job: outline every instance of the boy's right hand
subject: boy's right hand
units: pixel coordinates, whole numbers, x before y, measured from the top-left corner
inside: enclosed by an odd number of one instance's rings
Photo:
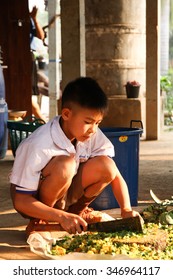
[[[87,230],[87,223],[84,219],[79,216],[78,215],[66,212],[63,212],[62,216],[61,217],[59,222],[63,229],[69,233],[72,234],[80,233]]]

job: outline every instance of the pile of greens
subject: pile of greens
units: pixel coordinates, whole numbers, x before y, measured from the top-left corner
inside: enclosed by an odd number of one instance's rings
[[[63,255],[74,252],[78,252],[90,254],[103,254],[116,255],[121,254],[126,255],[131,258],[135,258],[147,260],[173,260],[173,200],[160,200],[150,189],[150,193],[155,203],[145,208],[141,214],[144,220],[143,231],[142,233],[128,231],[114,232],[113,233],[97,232],[93,233],[89,232],[82,234],[70,236],[66,236],[60,240],[56,240],[49,252],[53,255]]]
[[[143,233],[137,233],[125,231],[120,232],[108,233],[100,232],[102,233],[87,233],[79,235],[66,236],[60,240],[58,240],[52,245],[51,252],[52,255],[64,255],[73,252],[78,252],[92,254],[107,254],[114,255],[121,254],[126,255],[131,258],[137,258],[147,260],[173,260],[173,226],[156,224],[152,223],[149,223],[144,225]],[[163,248],[158,246],[154,243],[140,243],[140,239],[145,237],[149,237],[151,234],[154,235],[154,232],[158,232],[159,229],[165,232],[166,240],[166,245],[163,250]],[[137,240],[137,242],[133,242],[133,240]]]

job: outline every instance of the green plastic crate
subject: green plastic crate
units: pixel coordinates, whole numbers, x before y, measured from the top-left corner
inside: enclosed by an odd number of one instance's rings
[[[18,147],[21,141],[25,139],[34,131],[39,127],[46,123],[41,119],[37,119],[32,117],[30,122],[28,119],[21,120],[23,121],[18,121],[8,120],[7,122],[7,126],[9,133],[10,142],[13,155],[15,157],[16,150]]]

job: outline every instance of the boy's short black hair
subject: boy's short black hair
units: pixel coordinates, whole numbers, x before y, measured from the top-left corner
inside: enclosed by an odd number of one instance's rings
[[[62,94],[62,108],[69,107],[70,109],[72,104],[76,104],[84,108],[100,110],[103,114],[107,111],[108,103],[107,97],[106,95],[97,82],[93,79],[89,77],[80,77],[68,83],[65,88]]]

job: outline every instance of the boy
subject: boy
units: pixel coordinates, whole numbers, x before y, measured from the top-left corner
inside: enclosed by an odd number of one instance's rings
[[[107,97],[96,81],[88,77],[81,77],[69,83],[66,87],[62,95],[62,110],[61,115],[55,118],[39,128],[34,132],[24,141],[20,145],[17,150],[14,165],[10,179],[11,183],[11,195],[15,209],[24,216],[32,218],[27,228],[28,234],[34,230],[34,225],[41,220],[57,222],[66,231],[72,234],[77,232],[80,233],[87,230],[87,223],[93,222],[93,218],[97,221],[102,219],[102,213],[98,211],[92,211],[88,206],[101,192],[107,185],[111,183],[114,194],[120,206],[122,217],[127,217],[139,215],[139,213],[132,210],[131,208],[127,186],[111,157],[114,156],[114,148],[112,144],[98,127],[102,120],[107,110]]]

